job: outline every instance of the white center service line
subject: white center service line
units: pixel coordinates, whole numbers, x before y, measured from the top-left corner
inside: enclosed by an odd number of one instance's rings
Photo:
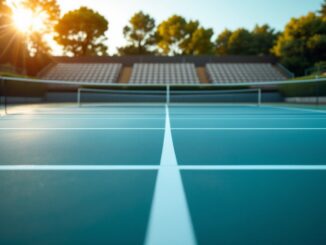
[[[179,170],[172,139],[168,106],[166,106],[166,123],[164,140],[161,161],[161,167],[158,173],[154,195],[145,243],[147,245],[160,245],[177,244],[196,245],[196,240],[185,194],[180,172]]]

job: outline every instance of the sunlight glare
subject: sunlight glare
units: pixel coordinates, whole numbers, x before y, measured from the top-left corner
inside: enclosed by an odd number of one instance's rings
[[[22,32],[25,33],[31,33],[37,31],[42,31],[45,27],[45,23],[44,23],[46,18],[45,14],[39,13],[34,13],[30,10],[25,8],[18,8],[13,10],[13,22],[17,29]]]

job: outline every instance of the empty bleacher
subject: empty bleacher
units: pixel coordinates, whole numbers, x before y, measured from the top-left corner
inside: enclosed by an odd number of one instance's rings
[[[136,84],[190,84],[199,83],[199,79],[197,75],[196,69],[194,64],[188,63],[156,63],[152,64],[148,63],[137,63],[133,65],[133,69],[129,83]]]
[[[273,65],[269,63],[210,63],[206,65],[206,68],[210,81],[214,83],[226,83],[249,82],[254,82],[273,81],[286,80],[287,78],[278,68]]]
[[[41,76],[43,79],[52,80],[74,81],[79,82],[109,83],[117,82],[120,72],[122,68],[122,64],[112,63],[58,63],[48,68]]]

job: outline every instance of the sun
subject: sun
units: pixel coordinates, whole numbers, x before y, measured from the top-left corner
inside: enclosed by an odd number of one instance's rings
[[[40,12],[41,13],[36,13],[28,9],[24,8],[17,8],[13,10],[13,14],[12,17],[13,23],[17,30],[18,30],[23,33],[29,33],[38,32],[44,30],[45,28],[46,15],[44,13]]]

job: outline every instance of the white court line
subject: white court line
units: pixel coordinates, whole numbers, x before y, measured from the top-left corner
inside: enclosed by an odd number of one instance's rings
[[[177,120],[326,120],[326,117],[317,117],[313,118],[309,117],[267,117],[269,116],[263,117],[239,117],[235,116],[233,117],[198,117],[190,118],[192,117],[186,118],[172,118],[172,121]]]
[[[270,171],[274,170],[285,171],[287,170],[292,171],[326,171],[326,165],[179,165],[175,166],[171,165],[0,165],[0,171],[147,171],[167,169],[180,170],[211,171]]]
[[[162,131],[166,129],[164,128],[113,128],[115,127],[109,128],[72,128],[74,127],[68,128],[50,128],[46,127],[48,128],[0,128],[0,131],[8,131],[12,130],[17,131],[25,131],[23,130],[29,131],[27,130],[34,131],[113,131],[117,130],[124,131],[143,131],[141,130],[148,131]],[[188,127],[190,128],[170,128],[170,130],[175,131],[321,131],[326,130],[326,128],[212,128],[192,128]]]
[[[237,171],[267,171],[276,170],[280,171],[289,170],[293,171],[297,170],[308,171],[306,170],[326,171],[326,165],[196,165],[192,166],[188,165],[184,165],[179,167],[180,170],[195,170],[199,171],[204,170],[216,170]]]
[[[13,130],[22,131],[26,130],[35,131],[108,131],[119,130],[136,131],[141,130],[154,131],[162,131],[166,129],[164,128],[113,128],[115,127],[107,128],[100,127],[98,128],[72,128],[74,127],[68,128],[51,128],[47,127],[41,128],[19,128],[15,127],[17,128],[0,128],[0,131]]]
[[[179,117],[170,119],[173,121],[180,120],[326,120],[326,117],[281,117],[283,116],[277,117],[239,117],[236,116],[232,117]],[[113,118],[115,117],[93,117],[89,118],[85,117],[54,117],[46,118],[42,117],[38,118],[32,117],[34,118],[20,118],[8,117],[8,116],[3,120],[10,121],[16,121],[14,120],[21,121],[37,121],[50,120],[54,121],[59,120],[145,120],[162,121],[166,119],[164,118],[155,118],[145,117],[141,118],[125,117]]]
[[[147,117],[142,118],[124,117],[119,118],[109,117],[94,117],[90,118],[82,117],[53,117],[47,118],[43,117],[37,118],[36,117],[30,118],[8,118],[7,116],[6,120],[11,121],[17,120],[18,121],[37,121],[50,120],[54,121],[59,120],[111,120],[147,120],[153,120],[162,121],[166,119],[164,118],[153,118]]]
[[[213,128],[173,128],[170,130],[175,131],[315,131],[326,130],[326,128],[215,128],[211,127]]]
[[[166,106],[166,126],[161,161],[161,168],[158,173],[154,195],[147,232],[145,244],[148,245],[159,245],[178,244],[195,245],[196,241],[184,190],[180,172],[177,167],[178,165],[174,149],[171,130],[168,106]]]
[[[157,170],[161,167],[158,165],[0,165],[0,171],[124,171],[143,170],[141,171],[148,170]]]
[[[284,107],[274,106],[265,105],[261,106],[264,107],[276,109],[280,109],[287,110],[296,111],[311,112],[323,114],[326,114],[326,111],[325,110],[309,109],[300,108],[290,107]]]

